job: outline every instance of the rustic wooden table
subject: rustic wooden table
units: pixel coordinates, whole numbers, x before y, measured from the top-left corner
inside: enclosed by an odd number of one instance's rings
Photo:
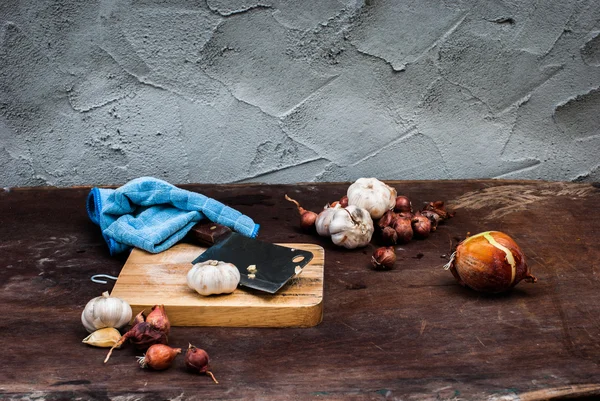
[[[138,368],[132,346],[114,353],[108,364],[102,363],[106,350],[86,346],[80,342],[87,334],[79,320],[85,302],[113,286],[91,283],[90,276],[99,273],[118,275],[125,257],[110,257],[99,230],[86,218],[85,201],[89,188],[51,189],[5,189],[0,192],[0,399],[112,399],[135,400],[172,399],[277,399],[526,400],[600,397],[600,246],[600,192],[599,185],[521,181],[471,180],[467,181],[418,181],[390,183],[417,204],[444,199],[457,214],[429,238],[398,247],[398,260],[393,271],[373,271],[368,263],[374,246],[351,251],[335,247],[327,239],[300,232],[295,207],[284,199],[285,192],[315,210],[345,194],[348,183],[292,185],[191,185],[185,187],[209,195],[249,215],[262,225],[260,239],[275,242],[312,242],[325,247],[324,320],[314,328],[296,329],[173,327],[170,343],[184,348],[189,341],[206,349],[212,357],[212,370],[221,383],[216,385],[207,377],[186,372],[180,363],[161,373]],[[486,230],[501,230],[512,236],[522,248],[539,283],[522,283],[508,295],[485,296],[459,286],[450,273],[442,268],[452,247],[467,234]]]

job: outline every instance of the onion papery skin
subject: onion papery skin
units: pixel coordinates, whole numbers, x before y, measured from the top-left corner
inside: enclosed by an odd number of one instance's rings
[[[480,292],[491,293],[500,293],[511,289],[521,281],[533,282],[537,280],[531,273],[526,261],[525,256],[514,240],[506,234],[498,231],[488,231],[469,237],[460,243],[447,266],[459,283]]]

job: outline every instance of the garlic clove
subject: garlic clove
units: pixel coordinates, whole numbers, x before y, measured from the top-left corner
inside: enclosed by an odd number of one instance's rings
[[[101,347],[108,348],[113,346],[122,338],[120,333],[117,329],[110,327],[100,329],[93,332],[82,340],[83,343],[97,347]]]

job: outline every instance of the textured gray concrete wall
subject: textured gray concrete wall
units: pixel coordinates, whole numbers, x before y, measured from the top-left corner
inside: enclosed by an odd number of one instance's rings
[[[426,1],[390,0],[315,0],[307,1],[267,0],[97,0],[1,0],[0,5],[0,186],[119,184],[141,175],[153,175],[174,183],[199,182],[283,182],[351,180],[365,175],[384,179],[435,179],[491,177],[557,180],[600,180],[600,9],[598,0],[430,0]]]

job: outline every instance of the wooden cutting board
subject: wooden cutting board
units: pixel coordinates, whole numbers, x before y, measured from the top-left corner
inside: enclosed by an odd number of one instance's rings
[[[190,262],[207,249],[193,244],[178,244],[166,251],[154,255],[139,249],[133,250],[125,263],[111,294],[127,301],[132,307],[134,316],[142,310],[150,311],[152,305],[163,304],[173,326],[218,326],[241,327],[311,327],[321,323],[323,312],[323,289],[324,251],[322,247],[312,244],[291,243],[278,245],[310,251],[315,255],[299,276],[292,279],[275,295],[239,286],[232,294],[220,295],[202,296],[187,286],[186,277],[187,273],[192,266]]]

